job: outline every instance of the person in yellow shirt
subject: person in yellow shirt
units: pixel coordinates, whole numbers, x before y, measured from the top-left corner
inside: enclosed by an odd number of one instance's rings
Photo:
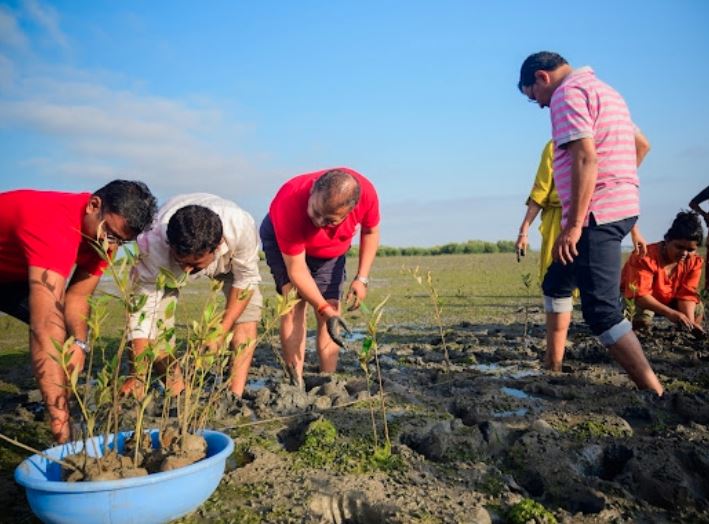
[[[555,240],[561,230],[562,207],[553,181],[553,141],[549,140],[543,150],[532,189],[526,202],[527,210],[521,225],[516,243],[516,251],[518,258],[525,255],[528,245],[528,234],[530,226],[541,210],[541,219],[539,230],[542,237],[539,266],[538,281],[541,283],[548,268],[552,261],[552,249]]]

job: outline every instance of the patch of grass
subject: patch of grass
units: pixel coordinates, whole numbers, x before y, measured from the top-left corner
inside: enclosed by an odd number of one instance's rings
[[[306,466],[316,468],[331,465],[335,462],[338,452],[336,443],[337,439],[337,431],[334,425],[328,420],[324,418],[320,418],[310,423],[306,429],[304,442],[298,450],[298,455],[300,462]]]
[[[21,390],[17,385],[10,383],[5,382],[2,380],[0,380],[0,399],[4,396],[9,396],[16,395],[20,394]]]
[[[574,424],[557,421],[551,423],[552,427],[560,433],[568,435],[578,441],[582,441],[607,437],[620,438],[629,436],[627,429],[621,426],[613,424],[607,421],[594,418],[590,418]]]
[[[494,497],[498,497],[503,491],[505,487],[505,484],[500,474],[496,472],[494,473],[489,473],[484,476],[481,483],[478,487],[480,491]]]
[[[507,513],[507,518],[510,524],[525,524],[531,522],[538,524],[557,524],[557,521],[553,514],[541,504],[531,499],[526,498],[511,507]]]
[[[403,461],[399,455],[392,453],[391,448],[384,446],[373,447],[371,440],[367,438],[349,439],[339,434],[333,423],[329,419],[319,418],[309,424],[306,430],[304,442],[296,453],[295,463],[297,467],[308,468],[321,468],[344,473],[363,473],[368,471],[377,470],[388,472],[401,470],[405,467]]]
[[[705,387],[686,381],[678,379],[675,379],[670,382],[666,383],[666,389],[671,392],[681,391],[683,392],[692,394],[697,393],[704,391]]]
[[[275,437],[269,438],[261,433],[255,433],[252,427],[244,427],[229,431],[231,436],[235,442],[235,451],[244,454],[249,453],[255,446],[273,453],[284,453],[283,449]],[[275,425],[274,423],[274,427],[281,427]]]
[[[245,524],[257,524],[263,522],[263,518],[258,511],[246,506],[247,501],[256,500],[267,492],[268,487],[262,483],[234,485],[222,482],[219,487],[201,507],[194,513],[175,522],[182,524],[189,524],[201,522],[237,522]],[[234,501],[238,501],[235,505]]]

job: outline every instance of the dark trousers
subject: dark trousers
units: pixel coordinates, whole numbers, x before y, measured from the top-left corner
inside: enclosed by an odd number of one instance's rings
[[[29,306],[28,302],[29,296],[29,284],[26,280],[20,282],[0,283],[0,310],[26,323],[29,323]]]
[[[595,335],[601,334],[623,321],[623,316],[620,292],[621,258],[621,241],[629,232],[637,220],[637,216],[618,221],[597,226],[592,214],[588,226],[583,228],[581,237],[577,245],[578,255],[571,264],[564,265],[557,261],[553,262],[547,272],[542,285],[544,295],[553,298],[562,298],[571,297],[574,288],[579,287],[583,317]]]

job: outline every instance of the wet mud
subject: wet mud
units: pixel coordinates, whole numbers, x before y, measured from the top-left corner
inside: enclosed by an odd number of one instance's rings
[[[363,337],[350,338],[335,375],[318,374],[315,353],[309,349],[303,388],[290,384],[270,346],[258,347],[244,398],[226,396],[217,407],[217,427],[233,435],[237,452],[230,458],[223,483],[207,503],[183,522],[427,522],[593,522],[709,522],[709,343],[659,322],[652,331],[640,334],[645,352],[668,391],[662,399],[638,390],[581,323],[572,325],[563,372],[551,373],[541,369],[545,343],[541,314],[537,314],[527,334],[520,323],[458,324],[445,330],[450,366],[446,362],[437,329],[414,326],[383,327],[379,337],[379,359],[392,454],[381,459],[372,447],[372,412],[375,420],[379,445],[385,440],[375,367],[370,363],[373,379],[369,387],[357,357]],[[17,380],[19,392],[2,396],[0,422],[16,428],[41,426],[43,411],[31,382]],[[2,490],[14,521],[32,522],[20,491],[3,473]]]

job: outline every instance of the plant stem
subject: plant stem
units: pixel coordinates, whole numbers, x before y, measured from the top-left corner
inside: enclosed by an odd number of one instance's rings
[[[74,471],[79,471],[79,469],[73,465],[62,460],[51,457],[48,455],[16,440],[6,436],[0,432],[0,439],[4,440],[18,447],[31,452],[44,458],[49,461],[54,462],[59,464],[63,467],[70,469]]]

